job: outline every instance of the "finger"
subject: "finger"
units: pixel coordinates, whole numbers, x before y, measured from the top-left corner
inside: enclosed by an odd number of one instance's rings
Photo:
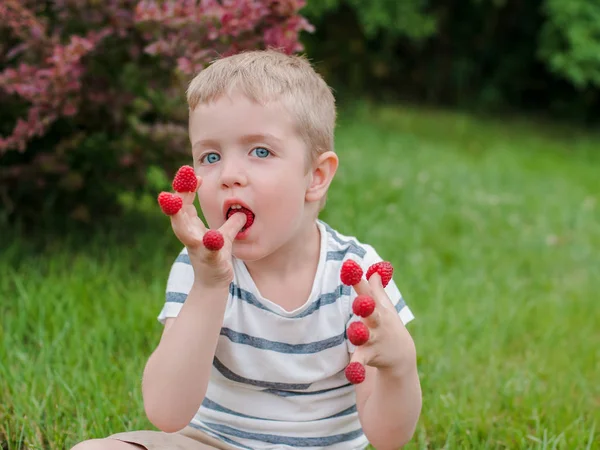
[[[190,204],[188,207],[184,206],[179,212],[171,216],[171,225],[174,232],[178,239],[186,246],[190,248],[196,248],[202,244],[202,239],[207,230],[203,222],[198,216],[194,206]]]
[[[239,212],[241,213],[234,213],[219,229],[225,238],[231,241],[233,241],[238,233],[242,229],[245,224],[247,220],[246,214]]]
[[[356,347],[356,349],[353,353],[351,357],[350,362],[357,362],[362,364],[366,366],[368,362],[367,356],[367,352],[365,347]]]
[[[194,204],[195,197],[198,190],[202,182],[202,177],[196,176],[197,183],[197,188],[195,192],[189,192],[175,193],[182,198],[183,202],[182,210],[184,214],[188,216],[188,225],[197,228],[201,229],[204,234],[208,230],[200,218],[196,207]]]
[[[374,310],[373,313],[366,317],[362,318],[362,320],[366,325],[369,329],[374,329],[378,328],[381,322],[381,314],[376,301],[376,305]]]
[[[352,286],[355,291],[358,295],[365,295],[372,296],[371,292],[371,288],[368,282],[365,278],[362,278],[359,283]]]
[[[367,282],[369,286],[370,289],[375,293],[379,293],[383,289],[380,274],[376,272],[372,274]]]
[[[197,211],[196,207],[193,203],[185,204],[185,202],[180,211],[176,215],[172,216],[172,220],[176,220],[180,227],[185,227],[189,228],[198,229],[202,231],[202,233],[206,232],[207,230],[204,224],[200,218]],[[186,193],[185,195],[190,195],[190,193]]]
[[[204,234],[203,225],[194,222],[182,211],[171,217],[171,223],[173,231],[182,244],[190,248],[198,248],[202,243],[202,238]]]
[[[362,348],[358,347],[353,354],[348,365],[345,370],[345,374],[347,379],[353,384],[360,384],[365,380],[366,376],[366,372],[367,364],[368,360],[366,351]]]
[[[384,287],[383,287],[380,275],[377,272],[372,275],[368,281],[369,287],[373,295],[373,297],[376,303],[376,308],[383,308],[388,309],[393,308],[393,305],[387,294]]]
[[[178,196],[182,199],[183,205],[180,211],[182,216],[188,216],[188,220],[191,224],[195,226],[199,226],[205,231],[204,225],[200,219],[196,208],[194,203],[196,192],[174,192],[174,195]],[[196,179],[199,185],[202,179],[196,175]]]

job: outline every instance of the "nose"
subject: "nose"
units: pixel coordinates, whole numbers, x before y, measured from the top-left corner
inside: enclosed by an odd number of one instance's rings
[[[247,185],[247,176],[242,163],[234,158],[230,158],[227,160],[222,162],[221,167],[221,186],[224,188],[241,187]]]

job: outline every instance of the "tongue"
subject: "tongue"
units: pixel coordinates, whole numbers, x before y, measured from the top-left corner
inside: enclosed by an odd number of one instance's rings
[[[242,229],[243,230],[245,230],[251,226],[254,220],[254,214],[248,209],[243,207],[240,209],[232,209],[230,208],[227,214],[227,219],[228,219],[234,214],[238,212],[241,212],[245,214],[247,218],[246,222]]]

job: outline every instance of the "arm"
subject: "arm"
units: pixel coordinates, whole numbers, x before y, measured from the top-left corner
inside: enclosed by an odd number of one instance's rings
[[[208,384],[212,364],[225,310],[228,293],[228,287],[204,288],[198,284],[194,284],[177,318],[168,319],[160,342],[146,364],[143,376],[142,387],[145,410],[149,420],[158,428],[166,432],[175,432],[185,427],[196,413],[204,398]]]
[[[409,442],[413,435],[420,414],[422,402],[419,378],[415,361],[404,373],[396,373],[392,370],[378,369],[370,366],[366,366],[366,378],[364,382],[356,387],[357,405],[360,420],[364,431],[371,444],[378,450],[397,450]]]
[[[183,200],[181,209],[174,213],[169,210],[173,231],[182,244],[186,246],[194,274],[193,284],[177,317],[168,319],[159,344],[147,362],[143,375],[142,388],[145,409],[148,419],[158,428],[166,432],[173,432],[183,429],[190,421],[198,410],[205,396],[229,293],[229,285],[233,278],[232,249],[234,239],[246,221],[245,214],[235,213],[217,230],[222,234],[221,246],[214,247],[210,250],[204,246],[204,237],[208,231],[200,219],[194,206],[195,192],[177,193]],[[197,188],[201,185],[202,179],[197,176]]]

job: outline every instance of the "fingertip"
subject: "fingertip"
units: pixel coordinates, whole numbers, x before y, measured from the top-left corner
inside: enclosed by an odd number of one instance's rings
[[[237,236],[237,233],[241,231],[247,222],[247,217],[245,214],[239,213],[238,215],[242,216],[242,217],[238,219],[238,225],[236,226],[235,233]],[[235,239],[235,234],[234,237]]]
[[[185,205],[189,205],[193,204],[195,195],[195,192],[179,192],[175,195],[179,195],[182,199]]]
[[[243,227],[246,223],[247,219],[246,215],[240,212],[241,213],[236,213],[229,217],[226,221],[221,228],[222,232],[230,237],[233,242],[238,232],[240,232]],[[235,217],[240,216],[242,217]]]
[[[245,214],[241,213],[234,213],[226,222],[226,223],[230,223],[232,227],[237,229],[242,227],[245,225],[247,218]]]
[[[235,212],[231,217],[237,218],[235,219],[238,220],[242,220],[242,218],[245,224],[247,217],[243,212],[242,212]]]
[[[247,221],[247,217],[246,214],[242,213],[237,213],[233,215],[236,216],[240,216],[235,219],[239,222],[238,231],[240,231],[239,229],[240,229],[245,225]]]
[[[350,358],[350,363],[358,363],[364,365],[362,366],[366,365],[364,351],[360,349],[361,348],[357,346],[355,351],[352,354]]]
[[[369,282],[364,278],[362,278],[359,283],[353,285],[354,290],[355,290],[358,295],[370,295],[370,289]]]

